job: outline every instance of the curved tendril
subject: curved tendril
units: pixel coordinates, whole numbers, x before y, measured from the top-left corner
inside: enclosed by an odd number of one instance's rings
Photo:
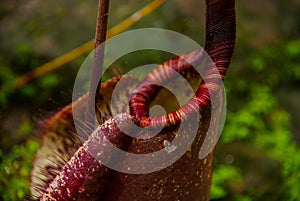
[[[207,9],[206,18],[206,37],[205,50],[211,58],[214,63],[207,66],[216,66],[207,69],[205,76],[197,91],[194,97],[189,100],[184,106],[175,111],[168,114],[156,117],[149,117],[148,114],[149,105],[150,103],[161,88],[160,86],[151,84],[154,79],[160,83],[164,83],[170,80],[173,77],[163,69],[170,68],[177,72],[181,72],[195,66],[200,60],[203,53],[201,48],[190,53],[172,59],[159,66],[150,73],[139,87],[132,94],[129,101],[131,114],[139,123],[141,127],[164,127],[178,124],[180,121],[185,119],[195,112],[197,112],[210,103],[211,97],[217,93],[228,69],[233,52],[235,43],[236,30],[235,17],[235,0],[224,1],[220,0],[206,0]],[[183,60],[194,61],[190,64]]]

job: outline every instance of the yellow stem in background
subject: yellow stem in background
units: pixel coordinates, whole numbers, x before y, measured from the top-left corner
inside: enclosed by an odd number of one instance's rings
[[[65,64],[70,62],[94,49],[94,40],[90,40],[82,45],[64,54],[49,62],[42,65],[27,73],[22,75],[15,80],[13,84],[14,89],[20,88],[20,87],[33,80],[64,65]],[[167,0],[153,0],[153,1],[141,9],[130,16],[120,23],[116,25],[107,32],[107,38],[110,38],[120,33],[134,24],[144,17],[148,15],[163,4]]]

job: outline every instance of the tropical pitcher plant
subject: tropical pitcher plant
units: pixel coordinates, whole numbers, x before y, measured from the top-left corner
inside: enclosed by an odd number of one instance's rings
[[[36,154],[31,175],[31,199],[36,200],[99,200],[125,201],[138,200],[142,201],[153,200],[185,200],[189,201],[204,200],[209,200],[214,156],[214,148],[219,136],[222,115],[214,115],[214,112],[220,112],[224,106],[222,95],[222,82],[226,74],[232,56],[235,43],[235,0],[206,0],[206,38],[205,47],[176,57],[158,66],[146,76],[144,80],[136,87],[131,76],[123,75],[115,77],[96,86],[96,94],[87,93],[62,109],[48,120],[41,136],[41,145]],[[166,96],[166,90],[161,86],[166,83],[175,82],[175,74],[179,74],[186,79],[195,91],[193,96],[181,106],[176,107],[177,103]],[[75,124],[74,113],[84,116],[88,110],[90,100],[96,100],[93,106],[99,123],[95,126],[85,121],[79,121],[81,131],[85,136],[79,136]],[[161,104],[168,112],[159,116],[150,115],[151,106]],[[204,55],[209,55],[210,59],[201,75],[194,69],[204,60]],[[173,141],[189,139],[192,132],[196,128],[194,139],[185,150],[184,143],[178,142],[175,147]],[[161,150],[166,152],[164,160],[158,162],[154,160],[156,152]],[[116,152],[114,147],[135,155],[144,155],[136,159]],[[112,104],[111,100],[120,81],[123,88],[117,94],[116,104]],[[119,171],[109,167],[112,160],[124,171]],[[129,171],[138,167],[145,172],[138,174]],[[183,97],[186,96],[183,87],[179,85],[177,89]],[[205,148],[210,151],[201,157],[201,151]],[[175,153],[183,147],[185,151],[182,155]],[[153,171],[146,171],[149,166],[157,168]],[[138,137],[134,137],[127,134],[132,132]],[[217,104],[212,104],[212,99],[217,100]],[[128,97],[129,101],[123,101],[124,97]],[[208,132],[211,125],[213,129]],[[172,158],[172,164],[168,158]],[[89,96],[94,95],[94,99]]]

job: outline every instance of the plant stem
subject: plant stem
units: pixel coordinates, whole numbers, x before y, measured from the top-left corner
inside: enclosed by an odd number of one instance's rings
[[[100,44],[104,42],[106,38],[107,25],[108,15],[109,4],[109,0],[99,0],[98,14],[97,19],[96,31],[95,40],[95,48],[97,48]]]
[[[91,75],[91,80],[89,92],[89,96],[87,108],[86,113],[86,125],[92,130],[94,129],[95,120],[95,116],[93,112],[92,111],[94,110],[95,106],[95,100],[97,95],[96,91],[98,86],[101,82],[102,71],[103,69],[104,51],[105,47],[103,43],[106,39],[107,24],[108,16],[109,0],[99,0],[97,21],[95,38],[94,53],[94,60]],[[90,125],[93,127],[89,127]]]

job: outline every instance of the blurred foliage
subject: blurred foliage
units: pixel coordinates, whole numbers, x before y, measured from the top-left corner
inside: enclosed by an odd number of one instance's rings
[[[236,167],[232,166],[218,165],[214,170],[213,183],[213,187],[211,190],[211,199],[214,200],[215,200],[226,197],[228,194],[228,192],[225,187],[224,184],[230,184],[238,182],[242,179],[241,175],[239,171]]]
[[[39,146],[39,143],[37,139],[33,140],[32,139],[27,141],[25,145],[19,146],[13,146],[9,154],[5,155],[1,149],[0,152],[0,162],[1,160],[0,169],[0,173],[1,177],[0,184],[1,184],[0,193],[3,200],[20,200],[24,199],[24,197],[29,195],[29,185],[30,187],[29,181],[30,173],[34,154]],[[25,128],[19,128],[22,129],[27,129]]]
[[[279,105],[278,100],[274,93],[279,87],[289,83],[295,84],[300,82],[299,74],[300,70],[300,48],[299,41],[290,41],[289,43],[266,47],[249,55],[248,59],[245,62],[245,70],[241,73],[245,74],[240,81],[237,76],[229,75],[225,83],[228,94],[229,102],[227,113],[227,121],[222,135],[220,144],[230,144],[234,147],[234,143],[246,141],[252,145],[250,152],[259,147],[279,165],[280,169],[282,182],[280,186],[274,185],[280,188],[275,191],[276,188],[270,189],[273,194],[275,200],[279,199],[293,201],[298,200],[300,196],[300,173],[300,150],[293,138],[290,122],[290,115]],[[224,178],[224,173],[230,179],[235,174],[242,178],[242,173],[237,169],[233,169],[232,172],[226,174],[221,171],[226,171],[227,167],[243,168],[243,165],[236,165],[231,160],[229,165],[217,163],[212,191],[212,199],[237,200],[242,200],[246,199],[251,200],[273,200],[269,197],[265,197],[264,193],[251,194],[246,189],[240,194],[229,188],[234,182],[239,185],[242,185],[236,181],[218,183],[219,178]],[[257,193],[260,186],[256,186]],[[273,179],[271,174],[269,180]],[[273,168],[268,171],[275,171]],[[230,68],[235,68],[233,64]],[[253,163],[258,162],[253,159]],[[217,153],[217,161],[219,159]]]
[[[252,11],[260,6],[253,6],[248,11],[249,16],[243,16],[245,8],[238,10],[238,39],[234,57],[225,84],[228,102],[226,123],[218,146],[211,195],[211,200],[238,201],[265,200],[280,200],[295,201],[300,199],[300,154],[299,143],[300,135],[298,127],[299,116],[292,116],[297,109],[295,105],[290,104],[295,97],[290,93],[292,89],[299,98],[300,70],[300,41],[287,38],[289,32],[296,39],[300,36],[296,28],[290,27],[281,30],[286,38],[278,38],[279,33],[274,33],[274,28],[270,25],[270,19],[265,22],[268,26],[260,25],[259,29],[254,23]],[[51,20],[47,23],[47,14],[37,17],[51,4],[50,0],[43,8],[37,9],[37,13],[28,11],[29,7],[25,9],[17,8],[25,17],[17,23],[19,27],[25,26],[25,33],[19,33],[12,43],[11,51],[6,51],[7,38],[14,32],[10,26],[1,43],[5,48],[1,49],[0,60],[0,104],[1,108],[0,119],[1,144],[0,155],[0,200],[22,200],[29,191],[29,178],[34,154],[38,146],[38,139],[31,139],[32,133],[38,133],[33,126],[40,122],[30,116],[40,108],[51,111],[55,110],[70,102],[72,97],[67,93],[71,91],[76,72],[84,57],[17,90],[13,90],[12,83],[15,78],[60,54],[93,36],[94,22],[87,17],[81,18],[89,13],[96,14],[86,3],[82,3],[62,6],[51,16]],[[132,28],[151,27],[163,27],[178,31],[195,39],[199,42],[199,32],[203,33],[203,26],[199,29],[199,22],[191,17],[183,17],[194,11],[192,6],[184,12],[173,2],[165,5],[162,11],[153,14]],[[161,56],[159,52],[148,52],[146,56],[140,55],[129,56],[122,59],[116,65],[119,72],[124,73],[132,67],[153,62],[158,63],[167,59],[170,55]],[[135,1],[122,5],[115,1],[111,8],[117,8],[111,11],[112,15],[110,24],[114,24],[141,6]],[[299,23],[299,18],[293,16],[289,10],[292,4],[281,5],[279,0],[279,8],[261,6],[264,10],[283,9],[280,14],[284,16],[282,24],[290,24],[285,20],[292,19],[291,23]],[[0,19],[16,14],[3,24],[16,21],[18,15],[14,11],[16,3],[0,5]],[[77,12],[67,13],[69,6],[75,7],[79,14],[80,22],[85,21],[92,26],[85,25],[81,28],[77,27],[76,23],[70,23],[65,27],[67,21],[61,20],[67,18],[73,22]],[[36,37],[49,32],[49,27],[56,28],[51,34],[57,38]],[[78,34],[75,39],[69,36],[80,29],[85,31],[81,39]],[[262,38],[256,37],[260,28],[266,32]],[[49,112],[40,112],[43,120],[49,116]],[[48,98],[52,98],[59,103],[49,103]],[[25,21],[26,15],[32,15],[29,21]],[[185,1],[177,0],[180,5],[185,5]],[[193,15],[204,15],[197,10]],[[62,30],[69,33],[64,35],[57,30]],[[262,4],[273,5],[265,0]],[[39,20],[46,22],[41,27]],[[273,42],[267,45],[264,40]],[[279,15],[272,11],[274,17]],[[256,16],[260,19],[264,14]],[[25,40],[30,35],[31,40]],[[38,5],[30,5],[34,8]],[[261,22],[257,19],[255,23]]]

